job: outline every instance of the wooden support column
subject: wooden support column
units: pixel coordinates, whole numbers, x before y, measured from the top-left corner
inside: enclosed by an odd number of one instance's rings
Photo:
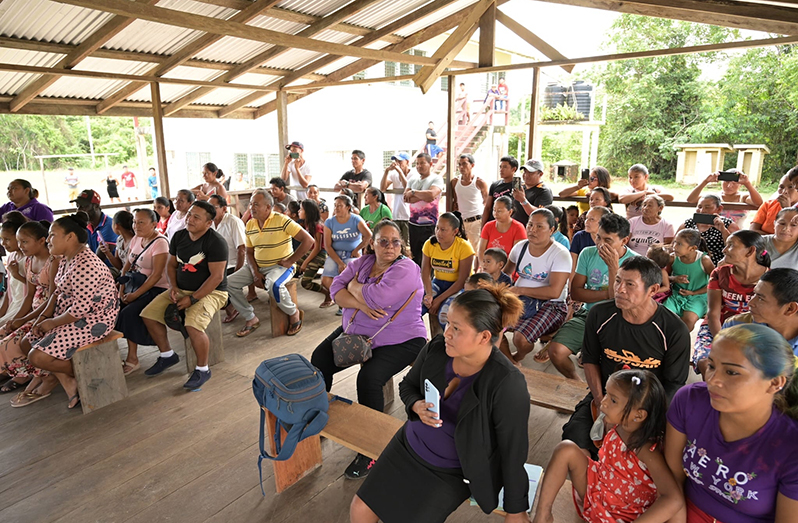
[[[285,155],[285,146],[290,143],[288,133],[288,116],[287,112],[288,108],[287,91],[281,90],[276,93],[277,120],[278,142],[279,140],[278,154],[281,159],[283,159]]]
[[[541,152],[536,145],[538,141],[538,112],[540,93],[540,76],[541,78],[540,68],[533,68],[533,76],[531,96],[529,128],[527,150],[527,159],[533,158],[540,159]],[[521,163],[525,163],[526,159],[520,159]]]
[[[495,41],[495,26],[497,11],[497,6],[495,2],[490,5],[482,16],[479,21],[479,57],[478,59],[479,67],[491,67],[495,65],[494,59]]]
[[[163,109],[161,103],[160,89],[158,82],[151,82],[151,92],[153,119],[154,143],[154,151],[156,155],[158,166],[159,184],[160,194],[168,198],[172,197],[171,196],[168,177],[168,169],[163,128]]]
[[[446,208],[447,212],[452,212],[452,195],[450,194],[451,188],[452,173],[457,163],[456,140],[457,125],[456,102],[456,76],[452,75],[448,75],[447,110],[447,139],[446,162],[446,169],[444,175],[445,188],[447,192],[446,199]]]

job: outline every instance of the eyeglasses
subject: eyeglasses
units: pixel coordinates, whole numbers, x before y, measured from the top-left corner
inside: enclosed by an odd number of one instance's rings
[[[376,243],[382,248],[387,248],[392,245],[394,248],[401,248],[402,244],[402,240],[396,239],[391,240],[386,238],[380,238]]]
[[[590,182],[597,181],[598,181],[598,178],[596,177],[591,176],[590,178],[589,176],[589,180]]]

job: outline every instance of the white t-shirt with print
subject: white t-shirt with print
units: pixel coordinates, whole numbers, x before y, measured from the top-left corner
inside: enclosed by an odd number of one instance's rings
[[[570,274],[572,266],[572,259],[568,250],[560,243],[553,241],[551,246],[539,257],[534,256],[526,248],[522,261],[519,257],[527,241],[520,241],[513,248],[509,256],[510,261],[516,264],[516,270],[520,276],[514,285],[521,287],[536,288],[550,286],[550,273],[566,273]],[[568,291],[568,285],[565,285],[560,296],[552,301],[564,301]]]
[[[393,200],[393,211],[392,215],[394,220],[407,221],[410,217],[410,213],[408,205],[404,200],[402,194],[392,194]],[[388,180],[392,183],[391,188],[394,189],[404,189],[405,185],[403,184],[399,174],[394,168],[388,174]],[[414,174],[418,175],[412,168],[407,174],[405,178],[408,179]]]
[[[301,186],[298,176],[294,159],[288,165],[287,170],[289,174],[289,181],[288,185],[293,186]],[[306,177],[311,175],[311,170],[306,159],[304,163],[299,169],[299,172]],[[296,201],[302,201],[307,199],[307,190],[296,190]]]

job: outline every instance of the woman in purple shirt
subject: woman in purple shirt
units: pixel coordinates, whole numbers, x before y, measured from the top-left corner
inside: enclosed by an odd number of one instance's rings
[[[372,337],[373,357],[361,366],[357,378],[358,402],[381,412],[384,408],[383,387],[393,376],[412,363],[426,342],[426,328],[421,318],[421,310],[424,291],[419,268],[407,254],[399,227],[393,221],[383,220],[374,227],[373,236],[362,257],[353,259],[331,285],[330,294],[343,311],[342,325],[334,330],[314,351],[310,361],[323,373],[328,392],[331,388],[334,374],[345,369],[335,366],[331,343],[344,332]],[[344,473],[350,480],[367,476],[371,463],[371,459],[359,453]],[[406,304],[405,308],[389,323],[390,319]]]
[[[46,220],[52,223],[53,219],[53,212],[48,206],[39,202],[35,197],[38,193],[27,180],[19,179],[15,179],[9,183],[7,190],[7,195],[10,201],[0,208],[0,217],[8,212],[15,210],[20,212],[31,221],[37,221]]]
[[[674,395],[668,414],[665,453],[669,467],[684,490],[687,501],[686,523],[793,523],[798,510],[798,384],[794,378],[796,359],[789,343],[773,329],[764,325],[742,324],[721,330],[714,339],[708,359],[706,381],[685,386]]]

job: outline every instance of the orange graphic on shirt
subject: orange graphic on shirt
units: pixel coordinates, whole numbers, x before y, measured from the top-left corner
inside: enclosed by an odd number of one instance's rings
[[[657,368],[662,364],[661,360],[650,357],[645,360],[641,360],[637,355],[627,350],[621,350],[621,354],[612,349],[605,348],[604,353],[610,360],[628,365],[634,367],[644,369],[652,369]]]

